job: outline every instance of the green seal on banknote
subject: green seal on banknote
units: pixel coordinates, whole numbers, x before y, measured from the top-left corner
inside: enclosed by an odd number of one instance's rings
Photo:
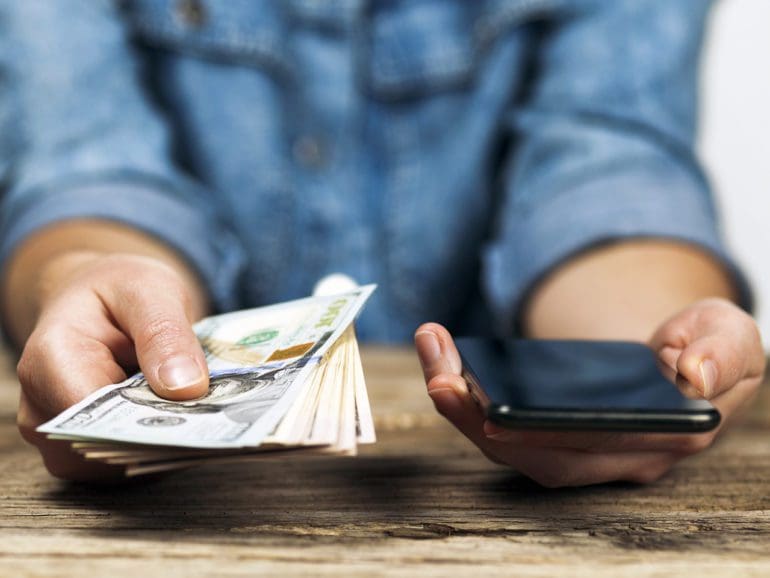
[[[237,343],[238,345],[247,346],[259,345],[262,344],[267,343],[275,339],[278,335],[279,331],[275,329],[269,329],[267,330],[262,330],[242,338]]]

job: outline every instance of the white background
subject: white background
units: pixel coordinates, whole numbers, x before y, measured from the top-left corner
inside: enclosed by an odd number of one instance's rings
[[[770,346],[770,0],[723,0],[717,4],[711,20],[703,63],[699,152],[714,185],[723,216],[723,222],[729,245],[750,276],[755,288],[760,325],[766,347]]]

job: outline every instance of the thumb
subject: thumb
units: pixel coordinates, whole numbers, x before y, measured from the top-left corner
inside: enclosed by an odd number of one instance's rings
[[[753,346],[733,340],[727,335],[716,334],[704,336],[695,340],[683,350],[677,361],[677,373],[696,389],[706,399],[712,399],[729,390],[743,379],[757,377],[763,373],[763,353],[759,344]]]
[[[435,377],[442,374],[461,375],[462,365],[460,357],[453,340],[448,330],[438,323],[425,323],[418,328],[415,333],[415,344],[426,382],[430,382]]]
[[[122,287],[116,290],[114,302],[110,308],[117,322],[133,341],[138,362],[150,386],[156,394],[167,399],[176,400],[192,399],[203,395],[208,391],[209,377],[205,356],[192,328],[184,306],[187,300],[182,288],[175,283],[159,283],[153,278],[154,283],[131,287]]]
[[[669,348],[682,351],[676,360],[676,371],[706,399],[711,399],[727,391],[743,379],[760,376],[764,370],[764,354],[756,325],[751,318],[736,306],[719,300],[705,300],[694,305],[668,321],[653,339],[653,344],[659,351]]]
[[[719,346],[720,339],[716,336],[708,336],[697,340],[683,350],[676,363],[677,379],[683,378],[689,384],[705,399],[711,399],[738,381],[739,377],[739,371],[735,371],[735,364],[730,362],[737,356],[733,353],[726,352]],[[736,372],[735,376],[729,375]]]

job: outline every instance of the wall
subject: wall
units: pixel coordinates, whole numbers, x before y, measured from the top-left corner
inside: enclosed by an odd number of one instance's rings
[[[701,124],[699,146],[701,157],[711,176],[724,216],[724,228],[731,247],[750,275],[755,285],[759,319],[766,347],[770,345],[770,0],[724,0],[716,5],[707,39],[702,80]]]

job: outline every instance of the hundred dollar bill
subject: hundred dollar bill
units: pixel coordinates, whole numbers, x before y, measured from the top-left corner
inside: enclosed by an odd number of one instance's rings
[[[103,441],[160,446],[220,449],[257,447],[271,434],[306,386],[306,381],[324,356],[352,323],[376,287],[369,284],[338,295],[313,297],[256,309],[236,312],[205,319],[193,326],[205,351],[211,376],[209,392],[201,398],[181,402],[164,400],[153,393],[143,375],[138,374],[121,383],[104,387],[37,429],[53,438],[83,441]]]
[[[358,444],[375,442],[374,429],[354,330],[351,324],[312,370],[303,385],[302,390],[284,415],[274,431],[257,446],[238,448],[196,448],[107,441],[68,437],[73,450],[87,459],[123,467],[127,477],[176,470],[206,464],[217,464],[271,459],[300,458],[334,454],[356,455]]]

